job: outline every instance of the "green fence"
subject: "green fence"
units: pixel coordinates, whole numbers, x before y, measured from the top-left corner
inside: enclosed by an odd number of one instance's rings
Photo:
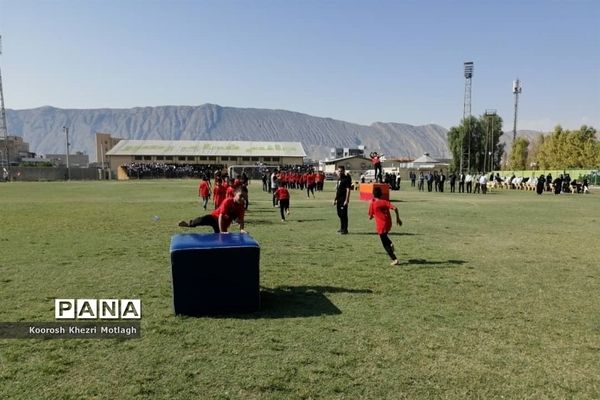
[[[564,170],[504,170],[492,171],[495,176],[497,173],[501,176],[512,176],[513,174],[518,177],[520,176],[525,177],[538,177],[543,174],[545,176],[551,174],[553,178],[555,178],[562,174],[569,174],[572,179],[581,180],[587,177],[591,185],[600,185],[600,170],[580,169],[568,169]]]

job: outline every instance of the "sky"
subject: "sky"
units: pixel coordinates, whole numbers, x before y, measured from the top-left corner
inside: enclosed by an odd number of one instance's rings
[[[0,0],[0,33],[3,43],[0,58],[5,107],[9,109],[29,109],[48,105],[60,108],[126,108],[148,106],[217,104],[231,107],[281,109],[368,125],[374,122],[396,122],[417,125],[435,123],[447,128],[459,125],[464,113],[465,81],[463,66],[467,60],[475,63],[471,86],[471,111],[476,117],[494,109],[504,119],[503,131],[512,131],[514,115],[513,81],[518,78],[522,85],[518,110],[518,129],[550,131],[558,124],[569,130],[585,124],[600,130],[600,0],[399,0],[393,1],[313,0],[196,1],[136,0],[56,0],[52,1]]]

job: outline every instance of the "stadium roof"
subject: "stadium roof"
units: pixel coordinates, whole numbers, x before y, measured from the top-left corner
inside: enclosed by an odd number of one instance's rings
[[[363,159],[370,162],[372,160],[371,159],[364,156],[358,155],[350,155],[352,156],[347,156],[334,159],[326,160],[323,162],[326,164],[331,164],[351,159],[358,158]]]
[[[184,140],[129,140],[125,139],[120,141],[110,150],[105,154],[111,156],[117,156],[144,155],[149,156],[153,155],[176,156],[268,156],[291,157],[307,157],[301,142],[269,142],[247,141],[206,141]]]
[[[413,163],[438,163],[439,161],[431,157],[430,157],[428,153],[425,153],[424,155],[414,160]]]

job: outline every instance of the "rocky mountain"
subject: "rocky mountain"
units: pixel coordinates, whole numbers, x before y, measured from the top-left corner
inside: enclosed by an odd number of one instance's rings
[[[48,106],[29,110],[7,110],[7,122],[9,134],[20,136],[30,144],[30,150],[39,154],[65,153],[65,141],[64,126],[69,127],[71,152],[82,151],[90,155],[91,162],[96,159],[95,132],[105,132],[121,138],[131,139],[196,140],[250,140],[273,141],[297,141],[302,143],[308,156],[313,159],[325,159],[332,147],[353,147],[364,145],[368,150],[377,151],[391,157],[417,157],[428,151],[433,157],[446,158],[450,157],[447,142],[447,130],[439,125],[414,126],[406,124],[377,122],[367,126],[326,118],[317,117],[291,111],[225,107],[209,104],[198,106],[175,106],[145,107],[126,109],[61,109]]]

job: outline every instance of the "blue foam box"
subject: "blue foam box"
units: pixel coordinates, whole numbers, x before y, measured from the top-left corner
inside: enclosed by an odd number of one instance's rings
[[[259,281],[259,268],[260,246],[249,234],[234,233],[224,234],[217,233],[199,234],[180,234],[172,236],[170,248],[174,313],[195,316],[253,312],[258,310],[260,304]]]

